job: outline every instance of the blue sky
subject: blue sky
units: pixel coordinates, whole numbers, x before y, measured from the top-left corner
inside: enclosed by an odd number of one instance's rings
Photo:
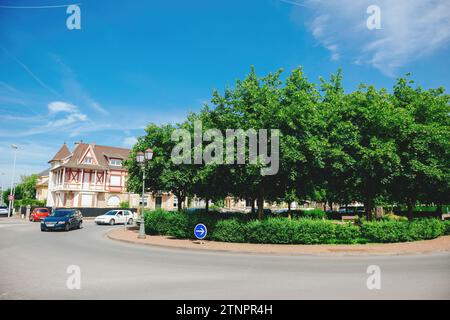
[[[149,122],[163,123],[181,121],[189,111],[196,111],[209,99],[213,89],[222,90],[244,76],[253,64],[260,75],[282,68],[287,72],[301,64],[310,79],[316,81],[342,67],[344,74],[344,85],[348,91],[354,90],[361,81],[390,89],[396,77],[411,71],[416,82],[426,88],[442,86],[450,88],[450,48],[450,0],[379,0],[335,0],[237,0],[129,1],[81,0],[81,30],[68,30],[66,26],[66,7],[40,8],[34,7],[65,5],[78,2],[41,0],[0,0],[0,175],[5,185],[10,185],[13,155],[10,144],[18,144],[17,177],[46,169],[48,161],[65,141],[72,150],[74,141],[95,142],[99,144],[130,147]],[[381,30],[370,30],[366,27],[367,7],[373,3],[381,9]]]

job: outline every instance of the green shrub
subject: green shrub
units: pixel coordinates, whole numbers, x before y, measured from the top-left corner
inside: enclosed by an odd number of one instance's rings
[[[119,207],[122,209],[126,209],[130,208],[129,202],[127,201],[122,201],[121,203],[120,201]]]
[[[450,220],[445,220],[444,223],[445,228],[444,233],[446,235],[450,235]]]
[[[285,244],[348,244],[374,242],[378,243],[401,242],[436,238],[441,235],[450,233],[450,221],[443,222],[437,219],[415,219],[411,221],[395,220],[396,219],[368,222],[362,219],[360,225],[334,223],[329,220],[320,220],[308,218],[299,218],[289,219],[277,217],[260,220],[248,220],[248,216],[222,213],[207,213],[200,211],[191,213],[185,212],[169,212],[161,209],[145,213],[145,221],[146,233],[152,235],[166,235],[178,238],[194,238],[193,230],[196,224],[201,223],[205,224],[209,230],[206,239],[228,242],[239,242]]]
[[[305,218],[320,219],[324,219],[326,218],[326,214],[323,210],[317,209],[313,209],[315,210],[300,210],[296,211],[295,216],[299,217],[300,218]]]
[[[350,224],[352,223],[348,223],[346,224],[336,224],[335,227],[335,235],[336,243],[343,244],[347,244],[366,243],[368,239],[363,239],[360,227]]]
[[[147,234],[154,235],[167,235],[169,230],[172,225],[172,213],[164,210],[159,209],[154,211],[149,212],[145,212],[144,218],[145,224],[145,229]]]
[[[211,236],[212,240],[226,242],[233,242],[240,243],[246,241],[246,233],[247,235],[246,224],[242,223],[236,219],[231,219],[229,220],[221,220],[217,222],[214,232]]]
[[[284,218],[271,218],[263,220],[253,220],[247,223],[246,227],[247,235],[247,241],[254,243],[266,243],[283,244],[292,243],[292,221]]]
[[[335,230],[336,224],[330,221],[315,220],[309,219],[293,219],[293,243],[300,244],[318,244],[333,243],[337,242],[335,238]]]
[[[46,205],[46,201],[44,200],[40,200],[34,199],[27,198],[23,199],[20,199],[15,201],[14,204],[14,208],[16,209],[21,207],[25,207],[29,205],[35,207],[45,207]]]
[[[406,221],[387,221],[367,222],[363,223],[361,228],[363,237],[367,238],[371,242],[381,242],[385,243],[390,242],[401,242],[436,238],[444,233],[444,225],[439,219],[416,219],[410,222]]]
[[[410,237],[413,240],[424,240],[437,238],[445,233],[445,226],[442,221],[437,219],[430,218],[428,219],[416,219],[409,223],[409,227]]]
[[[408,218],[404,216],[394,215],[396,214],[390,213],[383,216],[382,220],[387,221],[408,221]]]

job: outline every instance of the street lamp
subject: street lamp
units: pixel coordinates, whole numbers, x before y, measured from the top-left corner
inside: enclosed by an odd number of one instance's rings
[[[138,238],[141,239],[145,239],[146,237],[145,231],[144,214],[144,207],[145,185],[145,167],[147,162],[152,159],[153,155],[153,150],[149,148],[144,151],[145,152],[140,151],[137,153],[136,158],[137,161],[141,167],[143,175],[142,182],[142,196],[141,200],[142,204],[141,211],[141,219],[139,233]]]
[[[8,217],[10,217],[11,211],[13,209],[14,201],[15,187],[14,183],[15,175],[16,162],[17,152],[18,146],[13,144],[13,145],[10,146],[14,149],[14,157],[13,166],[12,177],[10,193],[10,197],[8,209]]]
[[[3,176],[6,174],[3,172],[0,173],[1,188],[0,199],[0,204],[1,202],[3,206],[4,205],[3,198],[4,187],[4,183]]]

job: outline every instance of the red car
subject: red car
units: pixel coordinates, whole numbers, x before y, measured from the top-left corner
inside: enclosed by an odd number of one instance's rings
[[[45,218],[50,214],[49,209],[45,208],[35,208],[31,214],[30,215],[29,220],[34,222],[37,221],[43,220]]]

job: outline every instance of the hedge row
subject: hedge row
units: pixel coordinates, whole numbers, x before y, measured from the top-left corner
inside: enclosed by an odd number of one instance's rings
[[[291,220],[284,218],[270,218],[262,220],[250,220],[237,215],[221,215],[200,213],[170,212],[162,210],[146,212],[145,219],[146,233],[152,235],[166,235],[178,238],[194,238],[193,229],[198,222],[207,225],[208,233],[206,239],[227,242],[237,242],[285,244],[340,244],[398,242],[432,239],[445,234],[450,234],[450,221],[443,222],[437,219],[419,219],[411,221],[386,221],[364,222],[359,226],[349,224],[338,224],[331,221],[306,218],[296,218]]]

